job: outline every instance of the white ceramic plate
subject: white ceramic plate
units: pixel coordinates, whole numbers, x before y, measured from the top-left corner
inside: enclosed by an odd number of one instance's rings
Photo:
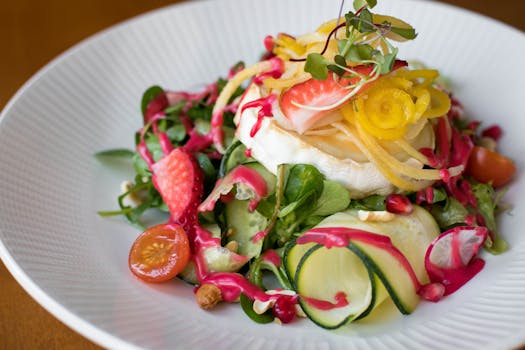
[[[524,91],[525,71],[521,62],[525,56],[525,37],[521,32],[483,17],[431,2],[383,0],[378,11],[399,16],[413,24],[419,32],[418,40],[401,46],[400,56],[409,59],[420,59],[454,80],[456,94],[464,103],[469,114],[480,119],[501,124],[506,132],[502,145],[504,152],[517,161],[519,179],[513,183],[506,198],[515,208],[501,220],[501,229],[512,249],[501,256],[486,256],[486,268],[460,291],[437,304],[424,303],[411,315],[373,325],[355,325],[336,332],[325,331],[306,321],[284,326],[273,324],[261,326],[249,321],[236,305],[224,305],[211,312],[203,312],[195,304],[191,288],[176,281],[159,286],[145,284],[132,277],[127,268],[128,249],[138,231],[119,219],[104,219],[97,216],[97,210],[114,208],[120,181],[130,176],[129,168],[106,168],[93,158],[94,153],[104,149],[133,146],[133,133],[140,126],[139,101],[145,87],[156,84],[172,89],[182,89],[212,81],[240,59],[252,64],[262,51],[264,35],[285,32],[300,34],[315,29],[319,23],[337,16],[338,4],[319,0],[225,0],[184,4],[141,16],[97,35],[65,53],[42,70],[22,88],[3,111],[0,126],[0,256],[13,275],[34,298],[53,314],[74,329],[97,343],[110,348],[197,348],[304,349],[509,348],[525,341],[525,240],[522,230],[525,205],[525,188],[522,174],[525,145]]]

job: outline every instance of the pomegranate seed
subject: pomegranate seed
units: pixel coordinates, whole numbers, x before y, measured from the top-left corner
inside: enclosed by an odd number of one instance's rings
[[[442,181],[444,181],[446,183],[450,181],[451,177],[449,171],[446,169],[440,169],[439,173]]]
[[[386,197],[386,211],[396,214],[408,214],[412,213],[413,209],[412,203],[410,201],[406,196],[399,194],[391,194]]]
[[[503,133],[502,128],[497,125],[493,125],[487,128],[482,131],[482,136],[487,137],[489,137],[497,141],[500,139]]]
[[[267,51],[272,51],[274,46],[274,38],[271,36],[269,35],[265,37],[263,43],[264,41],[264,45]]]
[[[273,312],[274,316],[278,318],[283,323],[290,323],[294,319],[296,314],[295,309],[295,299],[289,296],[281,295],[276,301],[275,305],[273,307]]]
[[[433,302],[437,302],[443,298],[445,291],[445,286],[442,284],[437,282],[435,283],[430,283],[422,286],[418,293],[423,299]]]

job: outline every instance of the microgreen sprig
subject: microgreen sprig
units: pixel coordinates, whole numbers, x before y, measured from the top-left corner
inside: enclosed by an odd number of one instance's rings
[[[416,35],[414,28],[403,28],[394,26],[388,21],[379,24],[373,23],[373,15],[369,9],[373,8],[376,4],[377,0],[354,0],[355,13],[351,11],[345,14],[345,22],[336,26],[327,39],[327,46],[333,34],[338,43],[338,53],[332,62],[323,56],[326,50],[320,53],[311,53],[306,57],[305,71],[310,73],[313,78],[323,80],[327,78],[329,70],[341,78],[351,78],[356,76],[352,71],[347,69],[349,61],[353,64],[373,64],[380,74],[385,74],[391,71],[398,52],[397,48],[392,45],[386,36],[391,32],[409,40],[414,39]],[[345,37],[340,39],[335,37],[335,33],[342,27],[346,27]],[[379,41],[385,52],[378,50],[370,44]],[[362,77],[365,84],[378,77]],[[352,89],[356,86],[348,86],[347,89]]]

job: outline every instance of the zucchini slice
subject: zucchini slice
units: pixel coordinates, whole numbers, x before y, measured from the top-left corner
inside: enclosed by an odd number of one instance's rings
[[[223,177],[232,169],[248,160],[245,153],[246,147],[242,144],[240,140],[236,140],[228,147],[220,163],[218,176],[221,178]]]
[[[315,227],[346,227],[358,229],[384,235],[389,237],[396,248],[400,250],[410,263],[420,282],[424,284],[429,281],[424,264],[424,259],[427,248],[440,233],[439,228],[435,220],[428,211],[419,206],[415,205],[412,213],[408,215],[396,215],[394,219],[388,222],[370,221],[360,221],[357,210],[348,210],[344,212],[340,212],[328,217]]]
[[[335,329],[358,318],[363,314],[371,311],[375,303],[375,278],[371,269],[366,266],[358,255],[349,247],[327,249],[324,245],[314,244],[302,257],[297,267],[294,282],[295,287],[300,296],[299,302],[306,315],[315,323],[324,328]]]
[[[236,199],[227,203],[225,207],[225,218],[228,229],[231,229],[231,234],[228,234],[227,241],[236,241],[238,244],[238,254],[252,258],[259,255],[262,249],[263,239],[254,242],[254,238],[256,234],[262,231],[266,228],[268,220],[256,211],[249,212],[249,200],[238,200]]]
[[[393,302],[401,313],[410,314],[421,300],[417,293],[421,283],[425,283],[428,279],[424,265],[424,256],[428,246],[439,233],[439,228],[429,213],[421,207],[415,206],[414,212],[409,215],[398,215],[390,222],[372,222],[360,220],[356,210],[350,210],[332,215],[321,222],[315,229],[330,228],[327,232],[336,228],[360,230],[362,234],[348,234],[346,243],[328,248],[316,241],[303,240],[302,244],[294,242],[288,244],[284,253],[284,267],[293,287],[300,297],[299,302],[307,316],[315,323],[324,328],[335,329],[349,322],[365,317],[390,296]],[[338,302],[336,295],[344,295],[348,304]]]

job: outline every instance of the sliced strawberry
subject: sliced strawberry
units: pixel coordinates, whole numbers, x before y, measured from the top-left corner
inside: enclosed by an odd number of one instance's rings
[[[203,178],[202,171],[195,159],[191,154],[180,148],[176,148],[152,166],[153,176],[153,182],[169,209],[172,221],[182,224],[184,226],[191,226],[196,222],[197,214],[197,210],[203,191]]]
[[[298,104],[314,107],[321,107],[330,105],[339,101],[351,91],[342,87],[333,78],[331,74],[327,79],[321,80],[311,79],[299,84],[293,86],[282,95],[280,101],[280,107],[285,116],[289,119],[297,132],[301,134],[310,128],[317,121],[330,111],[320,111],[303,108],[294,104],[294,102]]]
[[[326,80],[311,79],[299,84],[294,85],[281,96],[280,103],[280,107],[285,116],[289,119],[297,132],[301,134],[307,130],[326,114],[330,112],[330,110],[319,111],[301,107],[296,104],[312,107],[324,107],[334,104],[338,102],[352,91],[344,87],[355,84],[359,82],[360,78],[356,77],[348,79],[341,79],[337,81],[331,72]],[[367,66],[362,65],[351,68],[360,74],[365,75],[370,75],[373,69],[372,65]],[[395,69],[408,65],[403,61],[396,61],[393,68]]]

